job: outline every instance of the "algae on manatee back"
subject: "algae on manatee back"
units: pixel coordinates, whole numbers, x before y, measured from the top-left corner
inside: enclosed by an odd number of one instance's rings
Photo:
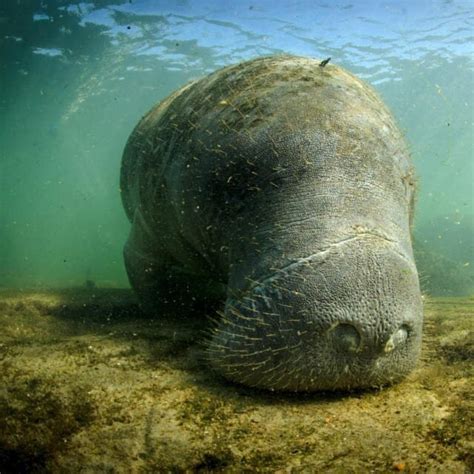
[[[0,292],[0,376],[2,383],[0,387],[0,472],[16,472],[30,470],[54,472],[206,471],[213,470],[273,472],[277,470],[355,472],[386,472],[401,466],[408,472],[468,472],[474,469],[472,434],[472,382],[472,323],[474,298],[436,298],[427,300],[422,357],[419,367],[401,384],[379,391],[293,396],[260,392],[227,383],[214,375],[199,361],[198,354],[203,321],[179,317],[151,321],[141,316],[130,291],[80,289],[61,292]]]

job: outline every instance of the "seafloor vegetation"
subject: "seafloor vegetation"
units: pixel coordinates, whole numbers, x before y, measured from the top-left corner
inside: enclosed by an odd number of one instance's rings
[[[81,290],[30,292],[0,291],[0,472],[179,472],[186,470],[193,472],[385,472],[389,471],[422,472],[474,472],[472,359],[474,343],[472,336],[474,298],[435,298],[426,300],[423,355],[418,368],[404,383],[385,389],[347,394],[288,395],[255,391],[230,384],[210,373],[199,356],[204,321],[178,314],[173,318],[150,320],[140,314],[131,293],[126,290],[101,290],[92,287]]]

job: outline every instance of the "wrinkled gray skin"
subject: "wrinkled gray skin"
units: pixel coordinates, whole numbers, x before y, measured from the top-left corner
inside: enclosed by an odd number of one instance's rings
[[[413,369],[421,349],[422,305],[410,234],[414,195],[413,169],[404,140],[390,113],[370,87],[336,65],[319,66],[319,60],[284,56],[263,58],[228,67],[184,87],[153,108],[137,125],[124,150],[121,184],[124,207],[133,226],[124,251],[130,281],[146,311],[159,312],[166,304],[177,305],[219,297],[226,302],[207,346],[210,365],[227,378],[247,385],[276,390],[308,391],[379,386],[399,380]]]

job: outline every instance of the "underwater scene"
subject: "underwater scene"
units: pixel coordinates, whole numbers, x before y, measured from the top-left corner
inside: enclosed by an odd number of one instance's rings
[[[130,473],[179,472],[431,472],[474,473],[473,361],[474,345],[474,6],[471,0],[361,1],[220,0],[7,0],[0,3],[0,474],[38,472]]]

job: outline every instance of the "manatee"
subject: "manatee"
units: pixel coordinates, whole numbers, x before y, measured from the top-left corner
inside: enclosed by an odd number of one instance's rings
[[[153,108],[139,121],[124,149],[121,172],[121,196],[132,227],[123,251],[129,279],[144,310],[157,315],[169,306],[191,311],[195,304],[222,302],[206,344],[208,365],[229,380],[249,386],[273,390],[296,391],[345,390],[383,386],[399,381],[414,368],[420,351],[422,328],[422,301],[412,249],[411,231],[416,180],[407,145],[389,110],[371,87],[339,66],[304,57],[278,56],[259,58],[227,67],[182,87]]]

